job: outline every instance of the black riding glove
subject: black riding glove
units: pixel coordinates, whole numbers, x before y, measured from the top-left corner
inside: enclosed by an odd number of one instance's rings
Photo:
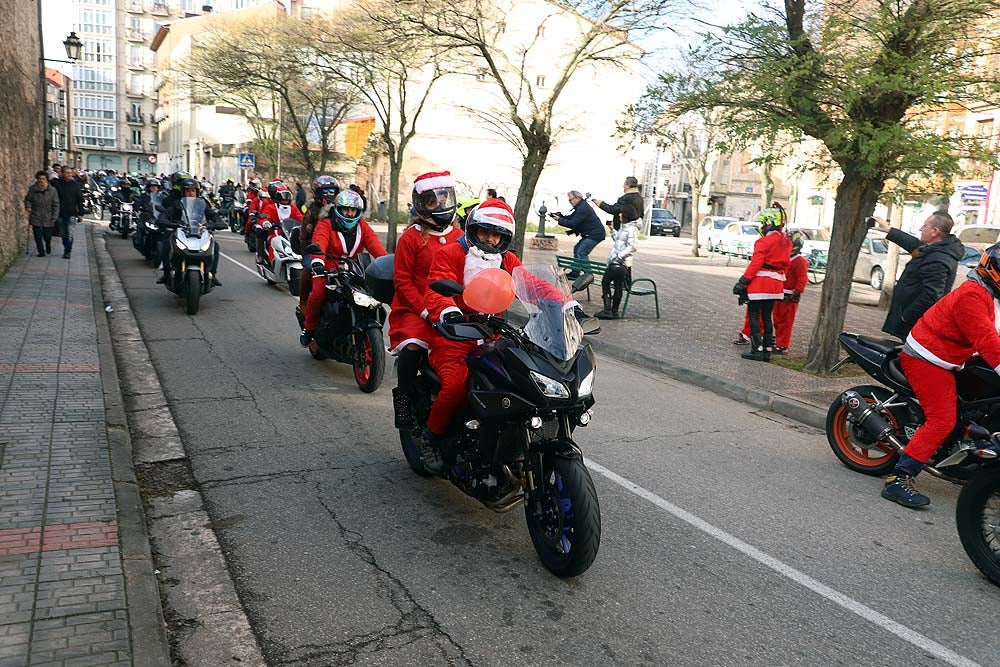
[[[443,322],[446,324],[455,324],[464,323],[468,321],[466,315],[460,312],[454,311],[450,311],[445,313],[443,317]]]
[[[747,293],[747,287],[751,281],[744,276],[741,276],[740,278],[733,288],[733,295],[739,295]]]

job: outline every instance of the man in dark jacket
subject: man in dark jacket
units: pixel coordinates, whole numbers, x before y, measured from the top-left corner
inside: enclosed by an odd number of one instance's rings
[[[24,207],[28,214],[39,258],[51,253],[51,244],[52,230],[58,222],[60,209],[58,193],[49,184],[47,171],[42,170],[35,173],[35,182],[30,186],[24,199]]]
[[[307,193],[303,187],[301,182],[296,182],[295,206],[302,212],[307,198]]]
[[[954,223],[952,217],[945,211],[936,211],[925,220],[919,231],[919,238],[890,227],[884,220],[876,219],[877,229],[887,232],[887,240],[897,244],[912,255],[896,285],[888,315],[882,328],[883,331],[904,340],[917,321],[931,306],[951,289],[956,275],[958,263],[964,255],[964,247],[958,238],[950,233]]]
[[[74,231],[79,218],[84,215],[85,211],[81,184],[74,176],[72,167],[62,166],[60,177],[51,183],[58,193],[60,205],[60,213],[58,223],[64,250],[63,259],[69,259],[72,251]]]
[[[643,217],[644,204],[640,193],[638,180],[634,176],[625,177],[624,186],[624,193],[613,205],[596,198],[591,198],[592,202],[604,211],[614,216],[611,224],[616,231],[625,223],[637,220]]]
[[[576,259],[587,259],[594,248],[607,237],[604,226],[594,210],[583,198],[580,192],[573,190],[568,193],[568,200],[574,211],[567,215],[558,212],[550,214],[557,222],[557,224],[569,228],[569,234],[577,234],[581,237],[574,247],[572,256]],[[581,272],[573,270],[567,274],[570,280],[574,280]]]

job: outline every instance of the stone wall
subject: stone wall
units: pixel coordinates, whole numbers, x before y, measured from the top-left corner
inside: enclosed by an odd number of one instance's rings
[[[38,25],[39,0],[19,0],[5,4],[4,18],[0,23],[0,123],[0,276],[4,273],[19,253],[23,253],[27,238],[30,233],[23,207],[23,198],[35,172],[41,168],[43,159],[43,138],[42,115],[44,90],[39,60],[40,52]]]

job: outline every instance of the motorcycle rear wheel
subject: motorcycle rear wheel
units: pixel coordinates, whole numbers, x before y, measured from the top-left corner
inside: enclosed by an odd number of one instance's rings
[[[545,477],[524,506],[529,534],[537,554],[545,567],[558,577],[575,577],[587,571],[597,556],[601,535],[601,519],[599,503],[593,481],[582,459],[568,459],[557,456],[544,456]],[[541,503],[541,512],[536,512],[536,499]]]
[[[849,411],[837,397],[829,408],[826,421],[826,435],[833,452],[844,465],[854,471],[873,476],[883,476],[889,474],[895,465],[898,455],[892,446],[886,443],[881,443],[876,447],[868,449],[859,446],[852,438],[853,427],[847,420]],[[872,404],[872,393],[881,401],[891,397],[891,392],[884,387],[872,385],[851,388]],[[903,415],[890,409],[884,412],[898,435],[903,421]]]
[[[362,392],[371,393],[377,390],[381,383],[384,375],[385,357],[385,351],[382,339],[381,330],[377,328],[370,328],[365,331],[361,341],[362,349],[355,351],[361,359],[356,359],[353,365],[355,379]]]
[[[185,312],[189,315],[196,315],[199,309],[201,286],[200,281],[196,280],[190,275],[184,277],[184,288]]]
[[[963,547],[969,557],[980,571],[995,585],[1000,586],[1000,468],[993,466],[976,474],[969,483],[964,486],[959,496],[956,509],[956,524]]]

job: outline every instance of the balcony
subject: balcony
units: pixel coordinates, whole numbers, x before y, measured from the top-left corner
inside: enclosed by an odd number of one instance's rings
[[[129,0],[125,4],[125,10],[129,12],[136,13],[144,13],[145,11],[142,0]]]
[[[151,10],[152,14],[169,15],[169,9],[166,1],[160,0],[153,0]]]
[[[132,28],[128,28],[125,32],[126,32],[126,39],[130,41],[137,42],[141,42],[145,43],[149,38],[147,33],[139,29]]]
[[[136,124],[143,124],[144,122],[142,113],[135,114],[131,113],[125,113],[126,122]]]
[[[134,60],[130,59],[127,64],[127,67],[131,70],[145,70],[150,65],[145,60],[139,59]]]

